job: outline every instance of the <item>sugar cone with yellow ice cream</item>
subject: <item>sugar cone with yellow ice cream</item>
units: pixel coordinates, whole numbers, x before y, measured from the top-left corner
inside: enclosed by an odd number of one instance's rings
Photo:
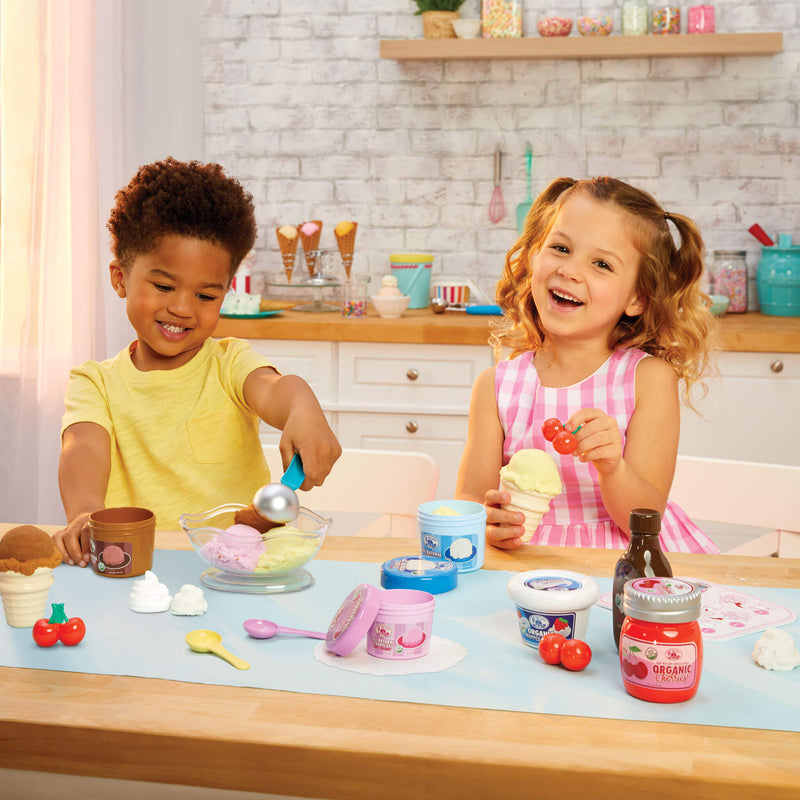
[[[358,223],[354,222],[343,221],[338,224],[334,230],[337,243],[347,277],[349,280],[351,272],[354,250],[354,246]]]
[[[317,263],[316,265],[317,256],[316,252],[319,248],[322,226],[323,224],[321,220],[312,220],[312,221],[304,223],[299,227],[300,240],[303,247],[304,255],[310,276],[314,277],[316,273]]]
[[[525,513],[525,532],[521,539],[522,543],[529,543],[542,519],[549,509],[552,498],[561,493],[562,485],[556,464],[548,454],[539,449],[524,449],[514,454],[507,465],[500,469],[500,489],[510,495],[512,501],[502,506],[506,510]]]
[[[61,556],[49,534],[34,526],[22,525],[8,531],[0,541],[0,594],[6,619],[9,625],[15,627],[32,627],[37,620],[45,616],[50,586],[54,583],[53,569],[61,563]]]
[[[285,225],[276,229],[276,235],[279,243],[284,269],[288,282],[291,282],[293,272],[296,258],[296,253],[299,240],[298,232],[296,226]]]

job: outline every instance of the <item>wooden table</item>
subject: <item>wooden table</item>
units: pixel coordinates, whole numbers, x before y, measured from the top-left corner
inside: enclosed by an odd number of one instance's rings
[[[348,800],[469,799],[512,797],[617,798],[639,791],[651,800],[690,798],[796,800],[800,795],[800,733],[601,719],[412,704],[126,677],[0,667],[0,767]],[[669,554],[677,574],[699,574],[712,582],[748,586],[800,587],[800,560]],[[487,552],[486,569],[528,570],[546,565],[598,576],[611,576],[618,551],[529,547],[515,553]],[[409,540],[330,537],[317,558],[377,563],[412,550]],[[190,549],[183,533],[158,533],[158,548]]]

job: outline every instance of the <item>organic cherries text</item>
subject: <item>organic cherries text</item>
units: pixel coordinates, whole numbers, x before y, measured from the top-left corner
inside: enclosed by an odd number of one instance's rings
[[[542,434],[546,440],[552,442],[554,449],[560,453],[566,455],[574,453],[578,444],[574,434],[580,430],[580,426],[575,432],[571,433],[565,429],[561,422],[556,418],[549,418],[542,424]]]

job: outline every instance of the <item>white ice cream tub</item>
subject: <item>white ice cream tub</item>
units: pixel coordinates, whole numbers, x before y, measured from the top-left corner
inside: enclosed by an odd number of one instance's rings
[[[549,633],[558,633],[569,639],[584,639],[591,607],[597,600],[600,594],[598,585],[591,577],[572,571],[552,569],[540,569],[517,574],[510,579],[507,585],[507,591],[516,608],[520,632],[524,644],[537,649],[542,638]]]

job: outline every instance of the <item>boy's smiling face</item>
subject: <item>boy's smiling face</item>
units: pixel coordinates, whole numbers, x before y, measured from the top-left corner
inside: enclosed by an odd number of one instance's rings
[[[133,363],[139,370],[174,369],[188,363],[212,334],[218,321],[221,306],[230,281],[231,257],[227,250],[207,241],[175,235],[169,235],[162,238],[154,249],[146,254],[135,257],[127,271],[115,260],[110,267],[112,285],[119,296],[126,299],[128,317],[137,334],[138,344],[132,356]]]

